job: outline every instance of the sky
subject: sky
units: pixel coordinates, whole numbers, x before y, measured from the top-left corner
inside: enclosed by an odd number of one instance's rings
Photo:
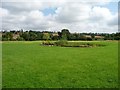
[[[25,30],[44,31],[56,31],[54,32],[60,31],[65,28],[65,29],[69,29],[69,31],[74,33],[77,32],[81,33],[85,32],[90,33],[88,32],[97,33],[113,33],[118,32],[118,0],[83,0],[37,0],[4,0],[0,3],[2,4],[0,8],[0,21],[2,22],[0,25],[3,28],[0,30],[18,30],[22,29]]]

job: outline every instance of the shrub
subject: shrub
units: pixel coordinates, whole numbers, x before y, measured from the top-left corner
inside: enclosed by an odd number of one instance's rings
[[[43,41],[42,44],[45,45],[54,45],[54,43],[49,41]]]
[[[67,40],[60,40],[54,43],[56,46],[66,46],[68,44]]]

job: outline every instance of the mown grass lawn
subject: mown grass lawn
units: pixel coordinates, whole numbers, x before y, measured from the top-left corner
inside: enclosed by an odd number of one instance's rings
[[[2,64],[3,70],[2,68],[3,78],[3,88],[22,88],[20,87],[27,88],[78,88],[99,88],[97,87],[104,88],[113,88],[118,87],[118,46],[117,42],[104,41],[102,42],[94,42],[97,43],[102,43],[108,46],[100,47],[86,48],[66,47],[59,47],[55,46],[51,47],[47,46],[39,46],[40,42],[3,42],[2,47],[3,51],[2,52]]]

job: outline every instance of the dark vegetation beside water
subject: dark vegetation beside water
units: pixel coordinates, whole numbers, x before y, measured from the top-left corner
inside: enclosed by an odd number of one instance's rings
[[[55,46],[68,47],[97,47],[106,46],[106,45],[101,43],[97,43],[93,42],[95,43],[91,42],[78,42],[72,41],[74,42],[69,42],[66,40],[61,40],[53,42],[51,41],[44,41],[43,40],[42,45],[47,46]]]

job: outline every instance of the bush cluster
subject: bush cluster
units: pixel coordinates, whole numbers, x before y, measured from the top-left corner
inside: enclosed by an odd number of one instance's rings
[[[54,45],[59,46],[66,46],[68,44],[67,40],[60,40],[56,42],[55,41]]]
[[[48,41],[44,41],[43,40],[42,45],[49,45],[53,46],[55,44],[52,42]]]
[[[46,45],[47,45],[51,46],[49,45],[54,46],[69,47],[93,47],[102,46],[106,46],[102,44],[93,43],[85,42],[69,42],[66,40],[61,40],[54,42],[54,43],[49,41],[45,41],[41,44]]]

